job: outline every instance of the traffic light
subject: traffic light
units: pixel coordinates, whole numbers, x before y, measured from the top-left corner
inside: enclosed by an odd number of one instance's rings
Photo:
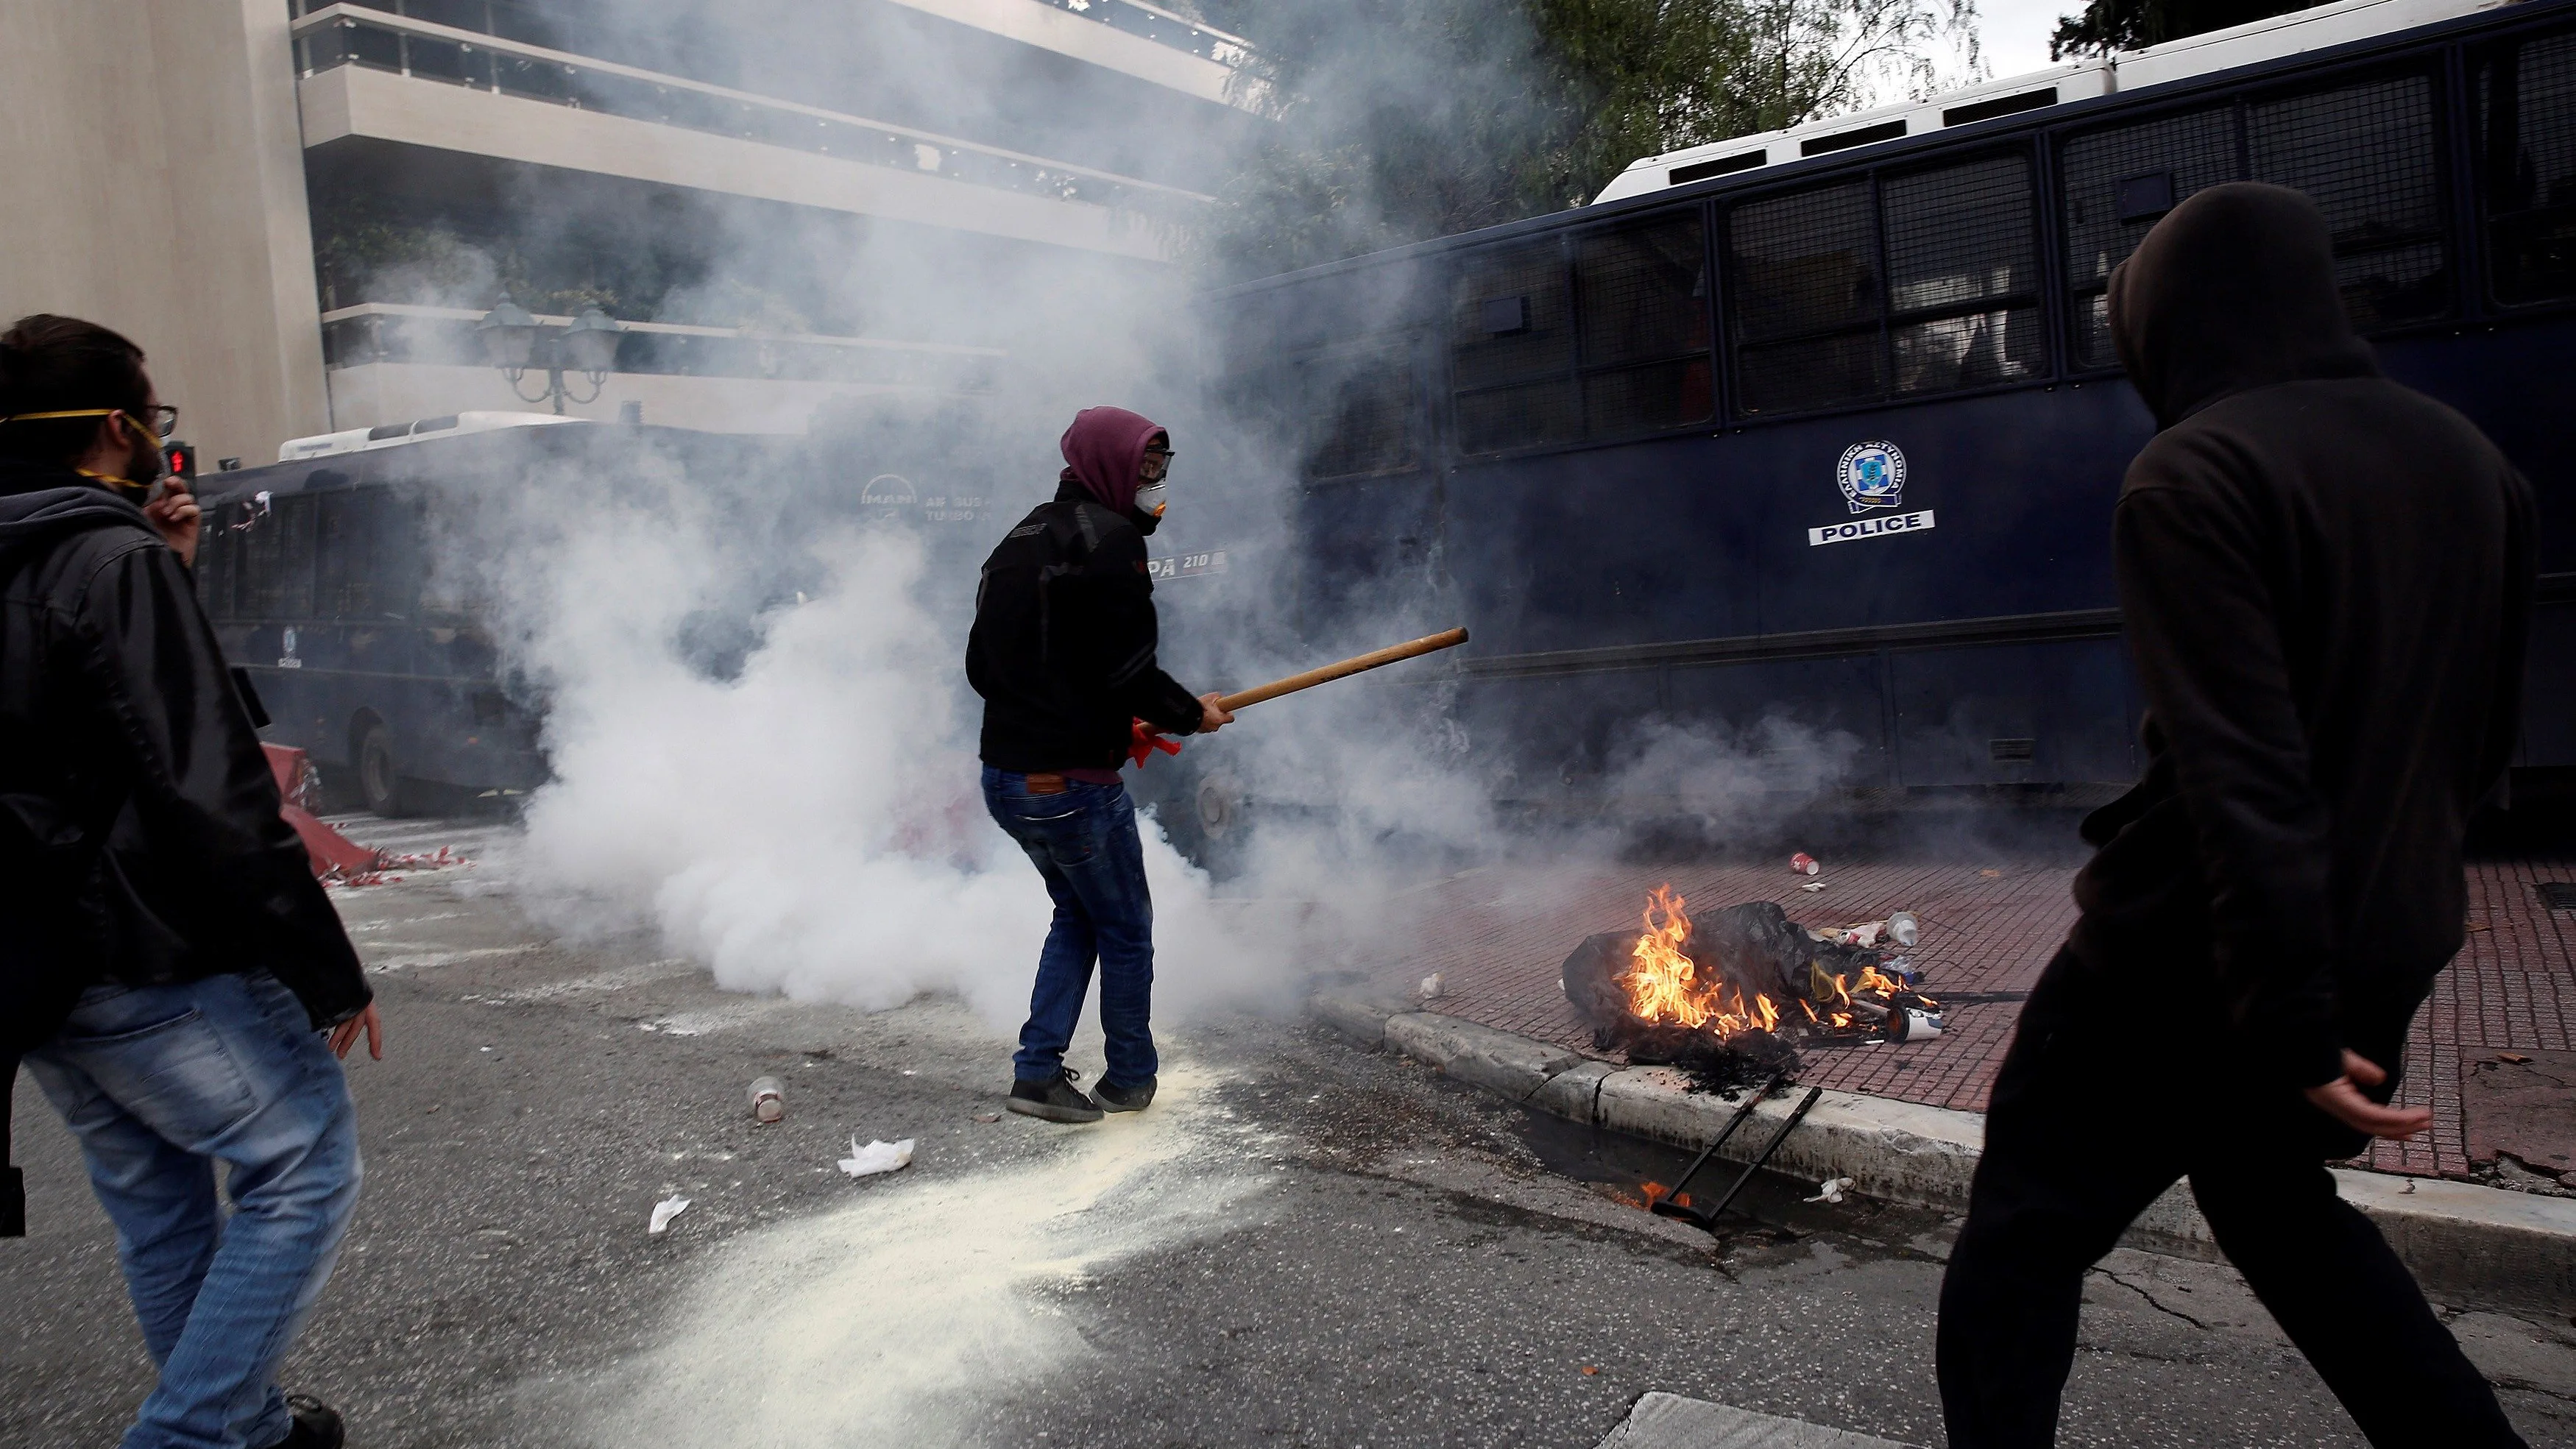
[[[184,441],[168,441],[163,446],[165,462],[170,474],[184,480],[193,480],[197,471],[197,454],[192,444]]]

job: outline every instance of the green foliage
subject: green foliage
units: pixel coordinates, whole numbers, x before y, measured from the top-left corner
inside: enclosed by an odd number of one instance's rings
[[[1269,273],[1579,205],[1636,157],[1779,127],[1849,109],[1889,90],[1923,92],[1935,82],[1932,51],[1973,24],[1973,0],[1203,0],[1209,21],[1252,39],[1278,124],[1234,176],[1198,237],[1202,259],[1223,277]]]
[[[2304,8],[2311,0],[2092,0],[2081,14],[2062,17],[2051,39],[2052,60],[2087,55],[2100,56],[2230,27]]]

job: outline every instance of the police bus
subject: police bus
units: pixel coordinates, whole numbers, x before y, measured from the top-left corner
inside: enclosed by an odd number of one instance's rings
[[[2576,401],[2576,3],[2358,0],[1939,98],[1641,161],[1573,211],[1251,283],[1218,294],[1240,397],[1282,399],[1273,420],[1303,461],[1295,506],[1300,624],[1320,644],[1373,642],[1411,623],[1471,625],[1452,708],[1479,747],[1511,751],[1523,792],[1580,787],[1631,721],[1651,717],[1743,728],[1775,714],[1858,741],[1847,784],[2093,791],[2137,777],[2139,699],[2124,658],[2109,558],[2109,517],[2124,468],[2154,429],[2114,358],[2102,299],[2108,274],[2172,205],[2209,184],[2247,178],[2305,190],[2330,218],[2347,307],[2393,377],[2457,407],[2487,431],[2539,489],[2545,573],[2516,778],[2576,765],[2576,486],[2560,455]]]
[[[242,668],[269,719],[262,738],[306,750],[335,796],[388,816],[438,810],[474,796],[516,796],[547,778],[541,731],[546,701],[542,684],[513,674],[493,633],[487,584],[499,513],[483,510],[494,491],[543,488],[564,468],[603,478],[634,477],[638,468],[678,468],[687,476],[773,484],[783,501],[775,516],[745,525],[794,539],[797,499],[783,496],[809,484],[817,511],[834,510],[805,440],[764,439],[507,412],[466,413],[290,441],[277,464],[197,479],[205,520],[195,572],[199,595],[230,659]],[[678,643],[693,666],[716,678],[734,674],[758,639],[757,615],[811,583],[812,560],[784,543],[745,551],[775,565],[744,576],[734,596],[685,620]]]

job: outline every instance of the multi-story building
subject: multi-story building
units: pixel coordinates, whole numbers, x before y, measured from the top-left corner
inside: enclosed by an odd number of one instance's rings
[[[202,455],[267,459],[284,438],[479,408],[551,408],[604,419],[638,406],[654,422],[739,431],[794,431],[834,397],[889,389],[972,390],[1008,366],[1010,305],[952,306],[958,289],[1042,296],[1170,263],[1177,229],[1207,200],[1217,159],[1263,121],[1241,41],[1139,0],[781,0],[750,8],[697,0],[88,0],[8,0],[6,207],[0,207],[0,311],[86,315],[135,336]],[[504,294],[552,331],[595,309],[618,327],[605,375],[571,371],[560,394],[540,363],[514,379],[490,363],[478,327]]]

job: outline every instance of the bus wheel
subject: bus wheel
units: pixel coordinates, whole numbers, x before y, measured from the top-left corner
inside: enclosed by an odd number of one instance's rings
[[[380,721],[371,721],[366,726],[355,754],[358,781],[367,809],[381,817],[393,818],[415,813],[411,790],[406,789],[391,743],[389,729]]]

